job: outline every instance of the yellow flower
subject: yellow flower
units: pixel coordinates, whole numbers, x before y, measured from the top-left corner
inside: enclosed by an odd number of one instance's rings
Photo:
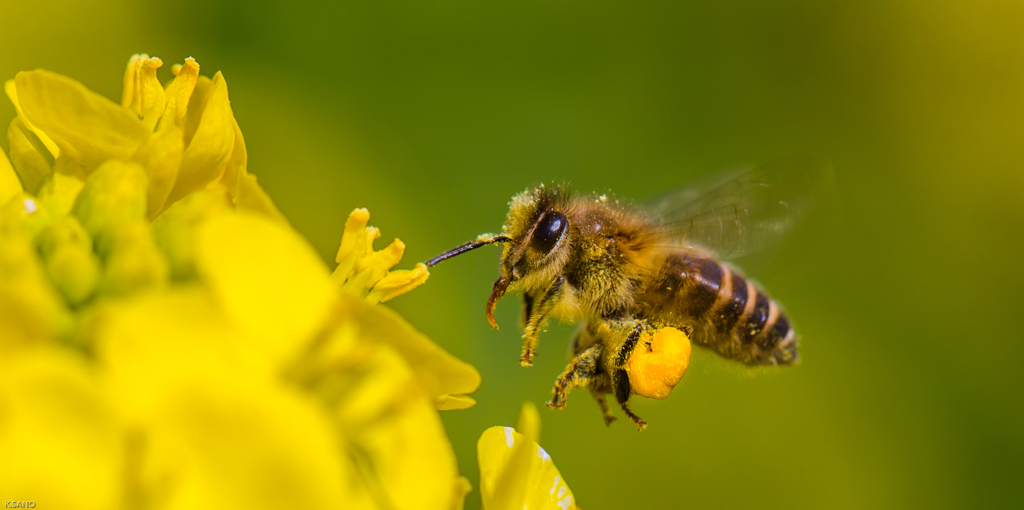
[[[485,510],[565,510],[577,508],[573,494],[545,450],[539,446],[540,418],[535,407],[530,401],[522,406],[517,431],[509,427],[496,426],[488,428],[481,436],[477,444],[482,505]]]
[[[224,76],[201,77],[194,59],[175,67],[175,78],[163,87],[156,77],[161,61],[141,54],[129,62],[121,106],[97,95],[71,79],[42,70],[21,73],[5,87],[19,114],[10,126],[11,159],[0,153],[0,366],[0,450],[18,460],[0,464],[0,493],[53,508],[252,508],[459,509],[470,485],[461,477],[438,410],[468,408],[481,377],[474,367],[451,356],[386,307],[373,305],[412,290],[427,279],[426,267],[393,271],[405,248],[399,240],[377,252],[371,246],[379,231],[367,226],[368,212],[356,209],[347,223],[333,274],[305,239],[292,229],[246,169],[245,145],[230,108]]]
[[[373,227],[367,227],[370,215],[366,209],[356,209],[349,216],[336,258],[337,266],[332,276],[337,285],[348,291],[365,298],[371,304],[386,301],[405,293],[425,282],[430,275],[425,264],[419,262],[413,270],[388,271],[401,260],[405,247],[404,243],[397,239],[380,251],[373,251],[373,243],[380,235],[379,230]]]

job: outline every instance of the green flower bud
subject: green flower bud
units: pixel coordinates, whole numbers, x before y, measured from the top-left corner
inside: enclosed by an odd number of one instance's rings
[[[45,263],[46,269],[51,281],[63,295],[70,305],[76,306],[82,303],[92,295],[98,282],[100,267],[99,260],[92,250],[92,240],[79,222],[73,216],[65,216],[53,222],[38,235],[37,245]]]
[[[169,270],[167,262],[156,246],[145,220],[140,219],[135,221],[119,223],[106,230],[104,236],[98,239],[97,251],[103,259],[104,267],[100,289],[101,293],[108,295],[124,295],[146,289],[164,286],[169,279]]]
[[[110,160],[101,165],[86,181],[73,206],[72,213],[79,218],[88,232],[99,242],[106,232],[116,225],[145,219],[146,210],[147,180],[144,168],[137,164],[116,160]]]
[[[0,354],[18,346],[54,339],[70,325],[70,317],[59,297],[48,281],[28,232],[6,217],[0,228]]]
[[[193,279],[196,275],[195,255],[196,243],[195,235],[198,226],[211,217],[231,210],[230,201],[224,191],[212,189],[192,193],[174,204],[153,223],[152,228],[156,244],[168,259],[172,278],[178,281]]]

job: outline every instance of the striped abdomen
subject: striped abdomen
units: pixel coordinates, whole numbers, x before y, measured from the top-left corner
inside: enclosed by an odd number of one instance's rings
[[[694,327],[691,341],[713,350],[724,357],[742,362],[748,365],[790,365],[799,361],[797,339],[784,312],[761,290],[734,271],[712,260],[685,253],[676,253],[667,257],[658,275],[643,295],[642,300],[648,318],[665,323]]]

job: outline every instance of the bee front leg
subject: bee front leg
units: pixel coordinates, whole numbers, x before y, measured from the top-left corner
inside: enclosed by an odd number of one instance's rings
[[[524,344],[520,364],[525,367],[532,366],[532,360],[534,356],[540,330],[543,326],[545,320],[561,296],[565,282],[565,276],[559,276],[533,304],[530,314],[527,318],[523,336]]]
[[[553,409],[563,409],[566,404],[567,394],[571,388],[581,387],[592,388],[599,367],[598,363],[602,350],[602,345],[594,345],[573,358],[565,370],[556,380],[553,390],[553,398],[546,404]]]

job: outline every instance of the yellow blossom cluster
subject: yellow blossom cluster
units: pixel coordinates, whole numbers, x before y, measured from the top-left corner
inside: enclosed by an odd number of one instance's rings
[[[393,271],[405,249],[399,240],[378,251],[372,245],[381,232],[368,226],[369,212],[357,208],[346,221],[334,272],[287,222],[247,169],[245,144],[230,105],[224,76],[202,77],[195,59],[186,59],[166,85],[157,79],[162,60],[139,54],[129,62],[120,106],[69,78],[43,70],[21,72],[4,87],[18,114],[8,129],[9,157],[0,150],[0,374],[0,494],[11,501],[31,501],[40,508],[95,509],[253,508],[460,509],[471,484],[461,475],[438,412],[469,407],[481,377],[474,367],[451,356],[386,307],[375,306],[421,285],[429,277],[425,266]],[[508,435],[523,445],[504,452],[505,438],[488,431],[480,438],[481,490],[485,508],[568,508],[575,503],[545,453],[540,464],[525,458],[536,446],[538,419],[528,408],[524,436]],[[553,475],[557,500],[530,496]]]

